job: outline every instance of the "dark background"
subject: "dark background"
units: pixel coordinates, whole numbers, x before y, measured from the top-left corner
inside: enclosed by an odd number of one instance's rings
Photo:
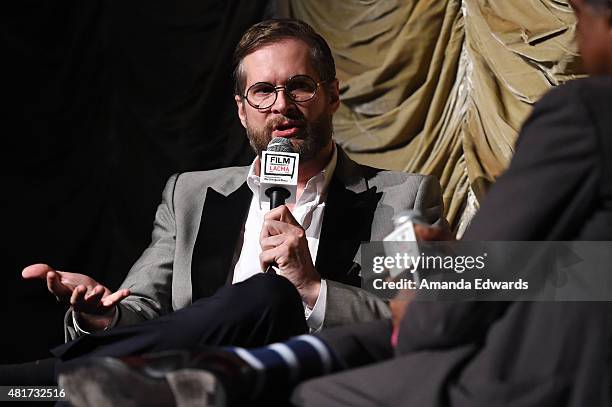
[[[4,212],[2,252],[2,319],[0,363],[17,362],[46,356],[49,348],[63,342],[62,319],[67,306],[56,303],[43,281],[22,281],[20,274],[23,267],[40,261],[62,270],[87,274],[115,290],[150,239],[153,218],[165,181],[172,173],[250,163],[253,156],[237,116],[232,93],[231,54],[245,28],[273,14],[269,0],[133,0],[123,1],[79,0],[55,2],[23,1],[7,3],[0,19],[2,52],[3,137],[0,205]]]

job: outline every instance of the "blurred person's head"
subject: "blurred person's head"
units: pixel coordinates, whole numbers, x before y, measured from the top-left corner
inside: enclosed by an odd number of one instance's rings
[[[588,73],[593,74],[612,74],[612,0],[569,0],[575,11],[577,19],[577,40],[583,62]]]

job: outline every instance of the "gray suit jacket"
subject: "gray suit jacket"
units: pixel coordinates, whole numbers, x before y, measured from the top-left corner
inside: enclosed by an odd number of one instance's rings
[[[131,269],[121,287],[130,289],[132,294],[119,304],[120,315],[118,325],[128,325],[157,317],[187,306],[196,300],[213,294],[219,287],[228,282],[236,260],[235,255],[242,243],[242,230],[253,194],[245,183],[249,167],[231,167],[216,170],[175,174],[168,181],[156,213],[151,243]],[[422,211],[426,220],[433,224],[445,225],[439,183],[434,177],[398,172],[384,171],[356,164],[338,146],[338,161],[329,189],[315,268],[328,283],[327,305],[323,327],[327,327],[390,316],[390,311],[386,303],[360,288],[360,242],[380,240],[393,230],[392,217],[400,211],[414,208]],[[66,340],[73,339],[76,335],[70,310],[65,317]]]

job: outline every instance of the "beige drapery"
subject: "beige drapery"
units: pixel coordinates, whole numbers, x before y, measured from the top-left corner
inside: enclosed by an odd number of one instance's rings
[[[465,230],[487,188],[509,163],[518,132],[532,105],[549,88],[574,77],[581,71],[574,41],[575,19],[567,0],[285,0],[278,2],[280,15],[298,18],[310,24],[325,37],[333,51],[341,87],[341,108],[334,118],[335,138],[357,161],[377,167],[436,175],[441,181],[447,218],[459,237]]]

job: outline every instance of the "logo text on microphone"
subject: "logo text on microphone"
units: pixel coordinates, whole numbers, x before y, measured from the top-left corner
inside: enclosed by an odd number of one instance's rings
[[[295,203],[299,165],[299,153],[268,151],[262,151],[260,167],[260,190],[261,188],[260,198],[261,202],[268,202],[269,198],[265,192],[269,187],[281,186],[289,192],[289,196],[286,201],[288,203]]]
[[[266,177],[274,177],[279,181],[281,180],[275,177],[281,177],[283,181],[290,182],[296,172],[299,155],[294,153],[264,152],[262,159],[264,160],[263,170],[264,168],[263,175]]]

